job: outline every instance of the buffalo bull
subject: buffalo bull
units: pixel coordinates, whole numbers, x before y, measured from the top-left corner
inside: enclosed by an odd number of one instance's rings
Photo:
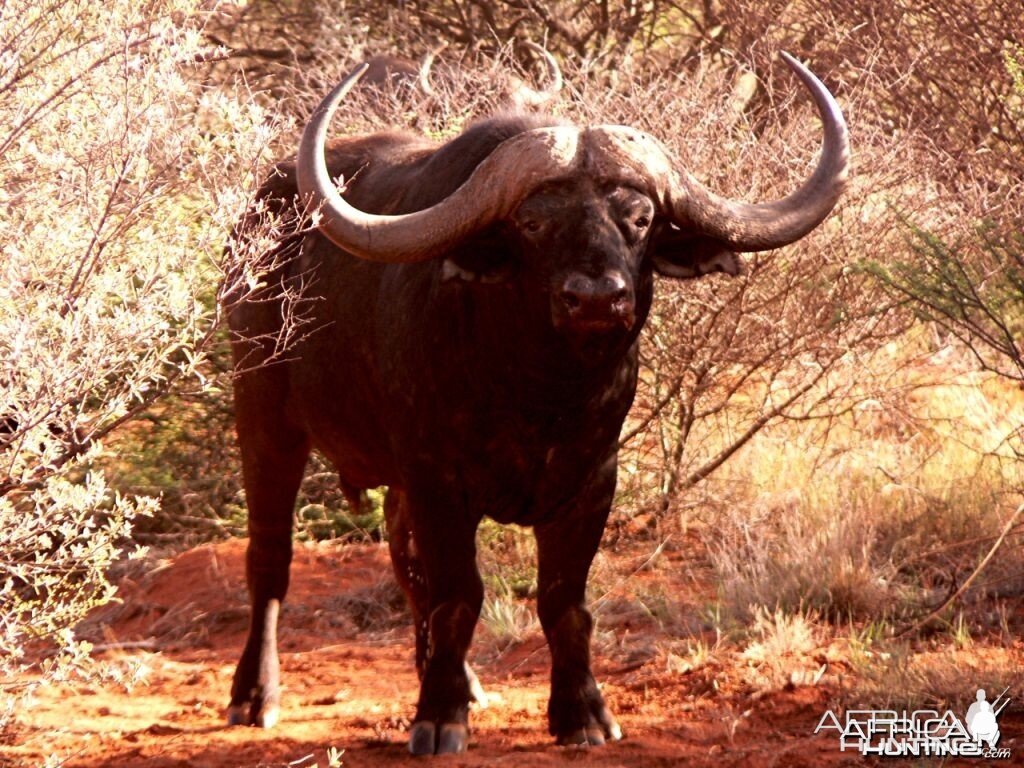
[[[353,72],[321,103],[305,129],[295,161],[282,163],[260,193],[270,205],[289,206],[298,194],[316,211],[317,231],[291,236],[298,252],[270,285],[306,284],[319,330],[302,339],[287,362],[261,367],[282,320],[273,292],[235,307],[230,315],[235,357],[244,368],[235,385],[237,427],[249,510],[248,582],[252,603],[250,631],[233,683],[230,720],[269,727],[279,716],[279,675],[276,639],[279,610],[288,586],[293,506],[308,454],[314,447],[330,458],[348,490],[387,485],[385,508],[393,566],[414,616],[420,692],[408,748],[417,755],[465,750],[473,679],[464,662],[484,596],[475,561],[475,533],[482,518],[534,527],[538,552],[538,613],[552,654],[549,730],[560,744],[599,744],[622,735],[591,674],[589,645],[592,622],[584,603],[587,575],[609,513],[616,484],[617,437],[635,393],[638,367],[638,336],[651,307],[654,273],[681,279],[741,272],[737,252],[774,249],[802,238],[828,215],[844,188],[849,151],[843,114],[825,87],[795,59],[784,58],[811,94],[823,121],[824,142],[816,170],[795,192],[776,202],[749,204],[719,197],[678,166],[653,137],[625,126],[575,127],[544,118],[505,116],[481,122],[442,146],[405,134],[388,132],[324,142],[329,118],[363,70]],[[331,180],[345,179],[344,197]]]

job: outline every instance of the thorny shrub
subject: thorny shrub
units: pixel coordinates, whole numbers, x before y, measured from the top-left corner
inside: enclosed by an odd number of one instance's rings
[[[25,688],[14,680],[29,662],[29,650],[50,660],[42,667],[43,679],[86,668],[87,649],[75,643],[71,629],[88,609],[114,598],[105,571],[122,552],[136,519],[158,513],[159,499],[114,493],[107,485],[100,464],[103,440],[172,390],[204,387],[201,367],[214,339],[219,318],[211,287],[220,282],[237,297],[260,285],[262,262],[254,257],[273,236],[273,221],[236,250],[247,266],[235,268],[222,253],[231,227],[245,207],[276,125],[242,87],[205,85],[202,62],[217,53],[200,36],[203,3],[186,0],[122,0],[101,4],[72,0],[41,4],[25,0],[9,0],[0,9],[0,400],[0,694],[8,710]]]
[[[908,257],[887,265],[868,260],[867,267],[899,302],[962,343],[969,350],[980,367],[1019,384],[1024,384],[1024,212],[1024,192],[1018,179],[1016,186],[1003,185],[976,202],[977,211],[969,210],[963,218],[966,223],[950,231],[936,230],[908,216]],[[1008,123],[1024,136],[1024,46],[1008,46],[1003,55],[1011,94],[1003,98]]]

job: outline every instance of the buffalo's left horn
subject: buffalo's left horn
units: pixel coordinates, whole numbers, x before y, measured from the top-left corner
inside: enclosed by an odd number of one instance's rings
[[[525,105],[535,107],[541,106],[552,100],[561,90],[563,86],[563,79],[561,69],[555,57],[545,48],[531,41],[525,41],[524,44],[543,59],[548,70],[547,81],[542,90],[536,90],[524,84],[520,85],[520,97]]]
[[[336,189],[326,165],[324,151],[328,124],[338,104],[364,73],[368,65],[363,64],[348,75],[318,106],[304,129],[299,147],[296,168],[298,190],[311,210],[318,210],[321,220],[318,224],[320,231],[342,249],[360,258],[386,262],[410,262],[428,259],[498,218],[509,215],[528,192],[547,181],[567,176],[577,163],[580,130],[567,126],[535,129],[507,139],[479,164],[467,181],[445,199],[426,209],[405,214],[383,215],[363,212],[348,203]]]
[[[418,84],[420,89],[425,95],[436,97],[436,92],[433,87],[431,80],[431,72],[436,56],[448,46],[448,43],[445,41],[435,47],[425,55],[421,63],[418,75]]]
[[[687,172],[675,174],[669,191],[672,216],[679,224],[696,229],[725,243],[733,250],[750,252],[774,249],[797,241],[816,227],[832,210],[845,188],[850,156],[848,130],[840,107],[825,86],[803,65],[787,53],[781,52],[782,57],[810,91],[822,120],[824,132],[821,155],[813,174],[794,192],[782,199],[773,202],[753,204],[731,200],[715,195]]]

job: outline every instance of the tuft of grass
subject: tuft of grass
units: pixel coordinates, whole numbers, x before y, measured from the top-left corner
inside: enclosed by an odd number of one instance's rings
[[[970,648],[973,644],[973,639],[968,621],[965,618],[964,611],[959,611],[955,620],[949,625],[949,634],[955,648],[960,649],[965,649]]]
[[[487,591],[499,594],[507,593],[520,598],[535,597],[537,593],[537,553],[535,539],[530,529],[512,525],[506,526],[484,518],[477,532],[478,565]]]
[[[793,612],[807,608],[836,619],[877,615],[884,611],[891,595],[884,561],[875,562],[876,532],[872,507],[865,500],[853,497],[836,509],[802,499],[789,507],[756,510],[755,516],[741,517],[739,512],[728,514],[708,543],[719,579],[725,609],[743,621],[756,620],[758,608],[781,609]]]
[[[762,607],[754,611],[754,619],[751,631],[752,636],[756,638],[744,651],[744,657],[755,661],[764,661],[786,656],[811,653],[819,646],[821,631],[817,628],[814,615],[809,613],[787,613],[779,608],[771,613]]]
[[[517,601],[512,595],[506,593],[485,598],[481,612],[480,621],[487,633],[502,646],[508,646],[522,641],[539,630],[541,624],[531,605]]]
[[[814,684],[821,678],[823,671],[820,664],[813,656],[823,642],[824,634],[818,623],[817,617],[811,612],[789,613],[780,609],[770,612],[763,608],[755,608],[751,633],[753,639],[742,652],[742,656],[750,666],[753,673],[753,682],[763,688],[779,688],[787,685]]]
[[[690,637],[678,653],[673,650],[664,649],[665,669],[672,674],[685,674],[705,666],[715,660],[720,642],[710,643],[699,637]]]
[[[330,612],[345,617],[359,632],[369,632],[382,631],[407,624],[409,620],[407,603],[404,595],[395,580],[389,575],[363,588],[341,592],[329,601]]]

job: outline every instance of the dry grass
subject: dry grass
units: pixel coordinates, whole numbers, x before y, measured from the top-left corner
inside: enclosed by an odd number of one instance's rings
[[[993,698],[1006,688],[1019,692],[1024,684],[1024,676],[1017,662],[1017,656],[1008,648],[993,647],[975,648],[971,654],[958,653],[956,648],[921,649],[906,645],[887,644],[883,649],[854,649],[850,656],[855,674],[852,687],[845,693],[846,706],[914,708],[926,706],[942,709],[951,708],[962,713],[974,699],[978,687],[990,692]]]
[[[988,375],[977,374],[949,348],[938,354],[912,361],[893,359],[901,350],[881,350],[871,365],[859,366],[856,375],[865,396],[873,386],[881,399],[858,397],[848,411],[825,422],[782,423],[765,431],[711,482],[729,497],[730,504],[707,517],[707,534],[726,602],[732,610],[749,616],[750,606],[813,608],[837,618],[896,617],[935,600],[972,571],[1021,499],[1016,429],[1024,418],[1024,392]],[[1024,553],[1014,535],[972,596],[1021,593]]]
[[[481,625],[487,634],[499,647],[506,648],[540,632],[540,623],[534,608],[530,605],[507,594],[485,597],[480,617]]]
[[[354,590],[350,589],[342,591],[330,601],[330,609],[325,617],[332,621],[341,621],[349,623],[354,629],[353,636],[359,635],[364,632],[379,632],[394,628],[408,626],[411,622],[404,595],[391,575],[387,574],[373,584]]]

